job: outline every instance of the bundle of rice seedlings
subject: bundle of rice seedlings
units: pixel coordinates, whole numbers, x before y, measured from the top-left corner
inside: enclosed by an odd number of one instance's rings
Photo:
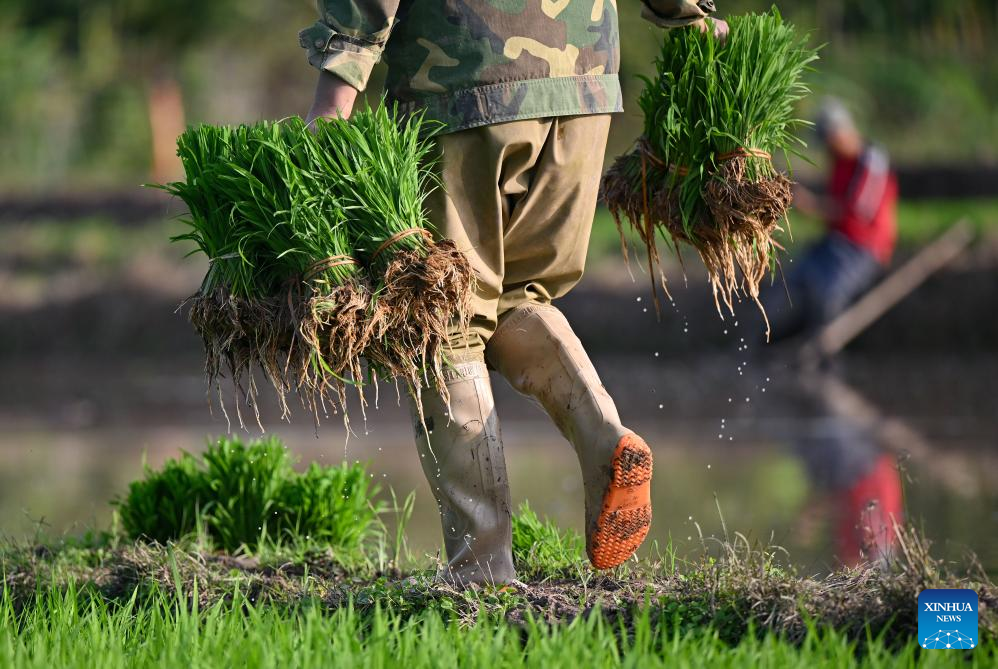
[[[205,369],[210,388],[216,389],[224,413],[225,407],[218,381],[224,369],[228,371],[238,395],[257,412],[254,366],[258,365],[278,391],[283,406],[287,385],[284,380],[282,354],[292,337],[291,323],[283,309],[278,293],[289,275],[274,253],[267,251],[267,244],[274,238],[267,233],[281,230],[268,214],[279,207],[262,206],[255,196],[263,190],[256,185],[267,179],[265,161],[257,161],[250,146],[254,139],[273,128],[262,126],[236,128],[204,126],[189,129],[178,140],[178,150],[188,180],[165,185],[163,189],[181,198],[189,209],[189,232],[175,237],[174,241],[191,241],[209,260],[209,269],[198,292],[186,301],[191,322],[203,340],[206,356]],[[242,424],[240,405],[238,400],[236,406]]]
[[[291,239],[276,235],[281,246],[275,250],[292,278],[287,292],[286,301],[294,329],[294,338],[288,355],[287,372],[305,403],[318,416],[327,399],[333,399],[332,409],[342,408],[346,420],[346,384],[355,385],[360,392],[362,411],[365,404],[362,388],[363,373],[360,359],[370,337],[369,324],[372,300],[367,279],[353,249],[348,213],[337,192],[330,188],[325,170],[329,148],[296,117],[282,122],[282,140],[268,146],[282,170],[282,183],[290,195],[290,207],[275,214],[277,225],[285,215]]]
[[[418,398],[422,386],[432,384],[446,396],[443,380],[444,347],[451,322],[456,319],[461,327],[467,327],[474,274],[466,258],[449,239],[436,242],[423,205],[426,195],[437,185],[429,155],[432,139],[418,114],[401,123],[395,110],[383,105],[377,109],[356,113],[348,120],[319,121],[314,132],[328,159],[319,170],[348,212],[352,244],[374,285],[375,309],[368,322],[370,339],[365,355],[378,376],[402,378]]]
[[[795,104],[810,92],[801,79],[818,54],[776,11],[731,18],[728,40],[721,42],[711,34],[688,29],[669,32],[656,63],[657,76],[648,80],[639,101],[644,114],[644,133],[631,152],[619,158],[603,178],[602,194],[623,236],[622,220],[628,221],[646,248],[650,270],[658,265],[657,233],[670,240],[678,254],[679,242],[695,247],[706,267],[719,313],[722,303],[733,313],[733,300],[745,295],[759,304],[759,287],[768,272],[774,269],[780,244],[774,239],[793,199],[790,180],[773,165],[772,155],[793,153],[802,143],[794,133],[804,122],[794,117]]]
[[[344,385],[349,375],[360,375],[359,356],[365,344],[358,338],[366,329],[367,292],[349,248],[345,211],[319,180],[310,176],[316,151],[315,140],[298,118],[276,123],[263,123],[235,128],[206,126],[189,129],[178,141],[188,180],[163,187],[188,204],[190,231],[173,239],[193,241],[210,260],[209,270],[198,293],[188,300],[190,319],[205,343],[207,375],[225,410],[218,381],[224,365],[244,403],[250,405],[260,423],[253,369],[259,367],[273,386],[286,417],[288,409],[286,394],[295,390],[317,417],[328,396],[335,400],[333,407],[345,405]]]
[[[365,355],[375,375],[401,377],[415,394],[430,381],[442,388],[443,346],[452,317],[467,325],[473,273],[466,259],[450,241],[434,242],[423,209],[423,201],[433,184],[427,136],[419,116],[401,122],[394,109],[360,110],[350,120],[320,121],[311,130],[299,119],[234,128],[206,126],[189,129],[178,141],[187,180],[162,186],[188,204],[190,231],[173,239],[190,241],[210,259],[209,269],[199,292],[188,300],[191,321],[205,343],[207,377],[222,401],[219,378],[227,371],[243,404],[251,405],[260,424],[253,370],[259,367],[276,391],[286,418],[288,393],[295,391],[317,419],[329,406],[346,414],[346,385],[362,387],[366,377],[360,359]]]

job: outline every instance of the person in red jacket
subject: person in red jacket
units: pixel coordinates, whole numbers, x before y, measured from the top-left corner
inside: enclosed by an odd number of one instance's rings
[[[826,235],[800,259],[787,275],[786,290],[779,284],[769,291],[766,308],[772,324],[772,340],[778,340],[816,329],[833,319],[873,285],[890,261],[893,253],[897,234],[896,211],[898,196],[897,180],[885,151],[867,142],[858,130],[849,112],[841,102],[831,99],[824,102],[816,123],[816,130],[830,157],[831,170],[823,193],[817,194],[801,186],[795,191],[794,205],[799,211],[821,218],[827,227]]]

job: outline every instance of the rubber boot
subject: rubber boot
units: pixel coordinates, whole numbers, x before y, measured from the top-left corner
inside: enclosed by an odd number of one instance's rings
[[[596,569],[608,569],[617,566],[633,555],[648,533],[651,519],[650,483],[652,468],[652,453],[642,439],[622,425],[615,407],[578,339],[561,312],[551,305],[532,303],[515,308],[503,315],[486,348],[487,361],[519,392],[539,402],[575,450],[581,467],[585,494],[587,554]]]
[[[515,576],[512,555],[510,497],[500,433],[487,369],[482,354],[453,358],[445,372],[446,385],[450,395],[450,408],[436,392],[427,389],[422,392],[423,421],[413,412],[417,447],[422,467],[439,506],[448,565],[440,576],[456,585],[484,584],[499,585],[514,582]]]

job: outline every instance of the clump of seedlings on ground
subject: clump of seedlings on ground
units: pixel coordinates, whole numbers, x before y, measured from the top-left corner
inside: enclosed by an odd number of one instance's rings
[[[917,594],[927,588],[972,588],[980,595],[980,642],[993,644],[998,637],[998,590],[981,565],[972,559],[968,573],[957,573],[952,564],[932,558],[927,541],[910,527],[895,526],[896,551],[872,564],[819,576],[802,576],[785,562],[783,549],[759,545],[738,534],[703,541],[691,557],[678,556],[671,546],[609,572],[594,572],[588,565],[581,536],[539,517],[525,504],[512,521],[514,559],[522,583],[506,588],[476,586],[462,591],[434,576],[442,565],[406,550],[403,537],[412,509],[411,495],[402,506],[386,504],[363,465],[312,466],[302,474],[295,471],[284,446],[274,439],[248,443],[223,438],[199,456],[187,455],[145,473],[116,504],[122,522],[115,531],[52,544],[0,545],[0,590],[21,611],[56,593],[79,592],[103,601],[153,605],[163,593],[184,602],[196,602],[201,610],[221,602],[240,602],[240,592],[259,606],[314,608],[330,612],[348,608],[365,615],[386,611],[405,619],[436,611],[467,626],[485,620],[523,625],[532,620],[561,625],[585,616],[604,616],[628,628],[646,617],[655,628],[675,628],[684,633],[709,629],[731,644],[753,633],[771,632],[792,643],[804,643],[813,628],[832,630],[860,646],[873,637],[894,648],[909,644],[917,635]],[[389,529],[380,517],[395,512],[397,528]]]
[[[207,380],[225,410],[220,378],[227,374],[233,383],[239,420],[243,423],[241,406],[250,406],[260,421],[254,370],[259,369],[274,388],[285,418],[289,410],[287,396],[294,393],[317,419],[331,411],[346,414],[347,387],[357,387],[364,408],[363,386],[379,379],[400,379],[416,396],[425,384],[443,388],[443,346],[450,323],[467,324],[473,274],[468,261],[449,240],[435,241],[422,204],[434,183],[430,133],[419,115],[401,119],[394,110],[384,106],[359,111],[349,120],[318,120],[312,129],[296,118],[237,127],[201,126],[189,129],[178,141],[187,180],[162,187],[188,204],[190,230],[174,239],[192,242],[209,260],[209,268],[199,292],[187,301],[191,321],[205,343]]]
[[[680,243],[694,247],[705,265],[719,312],[744,295],[758,303],[760,284],[774,268],[780,245],[776,238],[792,200],[791,182],[773,163],[773,155],[791,153],[801,142],[794,134],[803,122],[795,118],[794,105],[809,92],[802,78],[818,55],[776,11],[731,18],[729,38],[722,43],[714,35],[693,30],[672,31],[666,38],[656,63],[656,75],[648,80],[639,100],[644,116],[644,133],[632,151],[618,158],[604,178],[601,192],[622,235],[625,221],[631,225],[645,248],[650,275],[658,274],[666,291],[656,240],[661,235],[679,252]]]

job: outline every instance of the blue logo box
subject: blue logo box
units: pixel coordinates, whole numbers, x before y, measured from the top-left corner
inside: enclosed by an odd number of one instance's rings
[[[926,649],[961,649],[966,650],[975,648],[979,639],[978,613],[979,607],[979,599],[976,591],[965,589],[927,589],[920,593],[918,599],[918,636],[920,645]]]

